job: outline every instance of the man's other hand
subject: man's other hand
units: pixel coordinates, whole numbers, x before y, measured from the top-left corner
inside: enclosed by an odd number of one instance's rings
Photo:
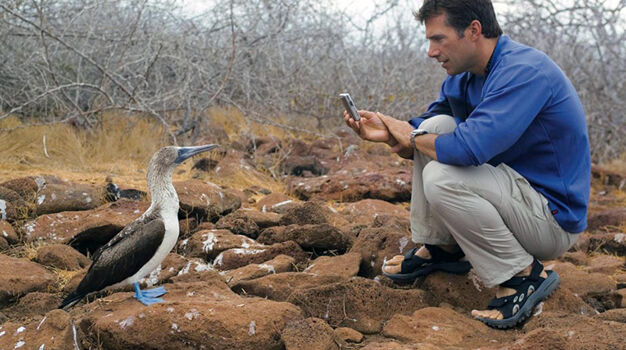
[[[347,125],[353,129],[362,139],[374,142],[384,142],[391,146],[397,145],[397,143],[389,131],[387,127],[377,115],[376,113],[364,110],[359,110],[360,121],[356,121],[344,110],[344,119]]]

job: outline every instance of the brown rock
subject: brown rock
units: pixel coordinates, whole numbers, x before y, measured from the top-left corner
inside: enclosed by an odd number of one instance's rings
[[[522,350],[535,348],[561,350],[573,350],[580,349],[569,342],[567,333],[552,329],[534,329],[519,339],[512,345],[506,348],[513,350]]]
[[[38,249],[37,254],[36,261],[43,265],[71,271],[78,270],[86,267],[91,264],[91,260],[71,247],[63,244],[51,244],[49,245],[45,245]]]
[[[281,218],[278,225],[285,226],[295,224],[299,225],[316,224],[324,224],[328,223],[325,212],[320,202],[310,201],[311,202],[306,202],[300,205],[294,206],[288,210],[286,212]]]
[[[592,172],[593,179],[600,179],[603,184],[609,186],[614,186],[621,190],[624,186],[626,181],[625,180],[625,176],[618,172],[604,168],[594,164],[591,168]]]
[[[617,283],[619,288],[625,288],[626,286],[626,273],[620,273],[613,276]]]
[[[277,226],[282,215],[270,212],[263,212],[251,209],[246,209],[242,208],[222,218],[216,223],[216,227],[220,229],[227,229],[236,234],[240,234],[255,238],[258,236],[259,231],[268,227]]]
[[[185,256],[190,257],[196,257],[208,260],[214,259],[221,253],[229,249],[238,248],[245,249],[254,247],[255,248],[263,246],[248,237],[240,235],[236,235],[227,230],[201,230],[193,234],[189,239],[183,240],[180,244],[180,249]]]
[[[292,271],[296,260],[292,257],[285,255],[279,255],[274,258],[261,264],[251,264],[232,270],[221,272],[230,287],[242,281],[256,279],[270,274],[274,274]]]
[[[393,230],[401,232],[406,232],[410,233],[410,221],[409,217],[403,217],[391,215],[378,215],[374,220],[372,226],[379,228],[385,228],[389,230]]]
[[[12,226],[6,221],[0,220],[0,237],[3,237],[9,244],[13,245],[18,243],[19,242],[19,238]]]
[[[259,211],[264,212],[272,212],[276,213],[281,214],[286,212],[293,207],[298,205],[298,202],[294,200],[290,197],[281,193],[272,193],[265,196],[258,201],[255,206]]]
[[[321,256],[312,261],[311,263],[304,272],[305,272],[317,275],[321,275],[338,276],[347,279],[356,276],[359,270],[361,259],[361,254],[353,252],[331,257],[329,256]]]
[[[604,274],[611,275],[622,270],[626,268],[626,261],[623,257],[619,257],[610,255],[604,255],[600,254],[595,256],[590,259],[588,266],[584,268],[584,271],[591,273],[599,273]]]
[[[465,312],[475,309],[481,310],[485,308],[489,302],[495,295],[495,289],[485,287],[477,276],[471,271],[466,275],[458,275],[441,272],[436,272],[431,274],[426,277],[421,287],[430,294],[433,299],[432,304],[437,305],[444,303],[449,304]]]
[[[279,224],[285,226],[295,224],[301,225],[312,224],[324,224],[326,223],[337,227],[341,227],[349,224],[349,222],[334,208],[322,201],[317,201],[313,200],[300,204],[294,205],[285,212],[280,221]]]
[[[416,311],[411,316],[405,315],[395,315],[385,326],[383,330],[383,335],[405,342],[424,342],[439,346],[462,346],[465,348],[474,348],[484,344],[488,344],[489,339],[496,339],[502,336],[479,321],[446,308],[427,307]]]
[[[291,225],[284,227],[279,226],[270,228],[263,230],[257,241],[264,244],[271,244],[289,241],[294,241],[300,245],[304,250],[318,250],[322,251],[335,250],[342,252],[346,251],[350,247],[353,239],[335,227],[328,224],[313,224],[311,225]]]
[[[80,211],[93,209],[105,204],[104,196],[105,198],[104,188],[91,185],[66,183],[68,184],[48,184],[41,190],[37,193],[36,208],[37,215],[57,213],[68,211]]]
[[[360,269],[360,275],[367,277],[374,277],[380,274],[383,262],[397,255],[403,255],[409,250],[417,246],[411,241],[410,232],[399,231],[392,228],[382,227],[380,228],[370,228],[362,230],[350,249],[350,252],[356,252],[361,254],[362,259]]]
[[[334,330],[336,336],[340,339],[347,343],[360,343],[363,341],[364,337],[361,333],[351,328],[345,327],[339,327]]]
[[[410,213],[405,208],[382,200],[372,199],[367,199],[348,204],[342,211],[341,213],[345,215],[351,223],[360,224],[369,226],[373,225],[375,219],[382,215],[399,216],[408,219]]]
[[[240,294],[244,294],[257,296],[277,301],[285,301],[298,289],[305,289],[327,284],[339,282],[343,279],[338,276],[320,276],[307,273],[295,272],[285,272],[283,273],[271,274],[263,277],[245,281],[240,281],[232,285],[232,290]]]
[[[336,174],[331,177],[324,176],[306,179],[302,178],[288,178],[287,183],[290,190],[301,199],[307,200],[314,197],[330,200],[335,200],[347,202],[357,201],[369,198],[390,201],[405,201],[410,199],[411,193],[411,186],[412,176],[411,172],[405,169],[390,169],[372,173],[366,173],[355,176],[344,174]]]
[[[541,310],[547,312],[553,312],[568,313],[591,316],[597,313],[593,307],[589,305],[580,297],[571,292],[569,289],[561,287],[557,289],[554,293],[536,308],[535,312]]]
[[[301,349],[320,350],[330,350],[339,349],[337,342],[337,338],[333,330],[324,320],[317,318],[307,318],[307,319],[295,321],[288,324],[281,333],[281,337],[287,350],[297,350]]]
[[[606,254],[613,255],[617,255],[621,257],[626,256],[626,234],[621,232],[617,232],[615,233],[599,233],[593,234],[588,236],[588,244],[587,251],[591,253],[602,252]]]
[[[348,280],[344,280],[336,283],[324,284],[309,288],[298,288],[289,296],[288,301],[300,307],[308,317],[320,317],[335,327],[340,326],[349,327],[363,333],[378,333],[382,328],[382,323],[390,319],[396,314],[408,314],[426,306],[425,292],[417,289],[404,290],[387,288],[372,280],[359,277],[355,277]]]
[[[9,249],[9,244],[5,238],[0,236],[0,251],[3,251]]]
[[[576,251],[572,252],[567,252],[557,259],[564,262],[569,262],[575,265],[586,265],[588,262],[589,258],[585,252],[579,251]]]
[[[290,241],[281,243],[277,243],[269,246],[259,247],[229,249],[219,254],[215,259],[214,266],[222,270],[228,270],[240,267],[253,263],[262,263],[282,254],[294,257],[296,264],[301,264],[306,260],[307,256],[297,243]]]
[[[76,249],[84,253],[88,251],[93,253],[99,247],[109,241],[112,237],[137,218],[148,208],[149,203],[125,199],[121,199],[116,202],[106,204],[94,210],[57,213],[40,216],[34,220],[28,221],[22,226],[22,230],[25,234],[27,243],[39,240],[50,240],[58,242],[66,242]]]
[[[249,144],[248,144],[247,148],[250,153],[256,153],[257,156],[265,155],[277,152],[281,149],[281,140],[274,137],[267,136],[263,137],[258,137],[251,139]]]
[[[626,323],[626,308],[618,308],[620,309],[616,309],[608,310],[602,313],[596,314],[598,315],[592,316],[596,319],[607,321],[611,321],[615,322]]]
[[[202,222],[195,228],[194,232],[195,232],[203,230],[215,230],[216,228],[215,224],[210,222]]]
[[[15,258],[0,254],[0,271],[4,271],[0,276],[0,306],[6,305],[16,298],[31,292],[40,291],[45,291],[53,285],[56,280],[54,275],[41,266],[28,260]]]
[[[224,229],[229,230],[235,234],[247,236],[252,238],[256,238],[258,236],[260,229],[258,225],[254,221],[248,217],[244,216],[234,217],[228,217],[233,214],[230,214],[225,217],[221,218],[216,224],[217,229]]]
[[[587,222],[588,222],[587,229],[589,231],[593,231],[611,226],[614,227],[619,226],[625,222],[626,222],[626,208],[611,208],[596,212],[589,212]]]
[[[537,338],[530,337],[532,330],[551,330],[562,336],[565,336],[565,342],[561,343],[564,349],[618,349],[617,344],[622,344],[624,339],[626,339],[626,324],[614,322],[608,322],[592,317],[579,315],[547,312],[544,312],[539,315],[531,318],[524,328],[527,334],[515,342],[515,347],[511,348],[518,350],[524,349],[541,348],[543,345],[541,337]],[[550,338],[544,339],[549,344],[556,344]]]
[[[7,188],[17,193],[24,201],[29,202],[34,202],[37,194],[41,187],[34,178],[30,177],[25,177],[23,178],[13,179],[0,184],[1,187]],[[39,180],[43,185],[44,179]]]
[[[619,302],[619,306],[618,307],[622,308],[626,308],[626,288],[623,288],[616,291],[617,295],[618,293],[619,299],[618,297]]]
[[[37,292],[33,292],[27,294],[20,299],[18,303],[5,311],[10,317],[12,319],[21,319],[31,317],[38,315],[44,315],[48,312],[57,308],[63,299],[56,294]]]
[[[443,348],[431,344],[419,343],[407,344],[403,344],[393,341],[384,341],[380,342],[376,341],[365,345],[361,350],[443,350]]]
[[[49,312],[43,317],[38,317],[26,324],[10,321],[3,324],[0,333],[6,333],[0,339],[0,349],[14,349],[18,348],[31,349],[62,350],[79,348],[78,343],[74,343],[74,333],[71,319],[69,314],[62,310],[56,309]],[[81,342],[78,336],[76,341]]]
[[[259,298],[246,298],[235,294],[223,283],[213,281],[209,283],[204,282],[186,283],[178,282],[168,286],[168,293],[163,297],[165,302],[146,307],[134,299],[131,293],[117,293],[107,297],[107,307],[103,308],[97,303],[86,304],[80,324],[80,328],[95,345],[108,349],[200,349],[202,345],[218,349],[256,350],[261,349],[279,349],[282,345],[280,335],[286,324],[302,319],[301,312],[291,304],[276,302]]]
[[[175,283],[180,283],[203,282],[207,284],[217,283],[221,284],[225,282],[224,278],[210,265],[205,263],[198,259],[191,259],[183,269],[175,276],[171,278],[171,281]]]
[[[606,275],[597,273],[588,273],[578,269],[570,263],[555,262],[553,270],[557,271],[561,279],[561,286],[570,290],[576,295],[581,297],[592,296],[610,293],[616,289],[616,282]]]
[[[241,207],[241,199],[231,191],[214,184],[197,180],[188,180],[180,182],[174,182],[174,186],[178,194],[180,203],[180,209],[187,216],[196,216],[200,218],[205,218],[210,221],[215,221],[221,216],[229,213]]]
[[[26,218],[29,213],[29,209],[23,201],[22,201],[17,204],[17,208],[13,201],[9,200],[6,195],[6,192],[11,191],[0,186],[0,220],[4,220],[13,221],[17,219]]]
[[[303,176],[308,174],[317,176],[327,174],[329,169],[325,167],[318,157],[314,155],[303,156],[301,155],[288,155],[280,164],[280,170],[283,175],[288,175]]]

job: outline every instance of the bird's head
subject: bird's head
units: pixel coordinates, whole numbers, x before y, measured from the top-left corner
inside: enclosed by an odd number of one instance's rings
[[[200,146],[184,147],[168,146],[162,148],[153,155],[148,166],[147,176],[150,182],[151,174],[162,176],[166,174],[172,175],[171,174],[174,168],[185,160],[200,153],[205,152],[217,147],[219,146],[215,144],[209,144]]]

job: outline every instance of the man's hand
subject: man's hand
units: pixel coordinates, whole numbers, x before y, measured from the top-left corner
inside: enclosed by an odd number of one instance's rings
[[[374,142],[384,142],[393,147],[398,143],[388,130],[388,129],[376,113],[364,110],[359,110],[360,121],[356,121],[344,110],[344,119],[347,125],[353,129],[362,139]]]
[[[388,129],[390,134],[396,140],[397,144],[392,147],[392,151],[398,153],[401,157],[408,158],[412,157],[414,150],[411,144],[410,135],[411,131],[414,129],[412,125],[407,122],[396,119],[392,117],[377,113],[377,116]],[[434,141],[437,135],[433,134],[428,134],[416,137],[416,144],[417,150],[431,158],[436,159],[436,155]]]
[[[407,122],[399,120],[381,113],[377,112],[376,115],[382,122],[387,128],[390,134],[395,138],[398,143],[398,146],[404,148],[411,148],[410,134],[414,128]]]

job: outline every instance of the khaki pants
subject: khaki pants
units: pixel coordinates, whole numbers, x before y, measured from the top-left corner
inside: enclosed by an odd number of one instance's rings
[[[533,188],[526,179],[504,163],[494,167],[488,164],[464,167],[442,164],[415,150],[411,205],[411,222],[412,240],[416,243],[439,245],[458,244],[472,265],[476,273],[487,287],[495,286],[509,279],[532,263],[534,256],[541,260],[553,259],[567,251],[576,241],[579,235],[566,232],[557,223],[550,211],[547,199]],[[419,127],[435,134],[451,133],[456,127],[455,119],[446,115],[438,115],[423,122]]]

